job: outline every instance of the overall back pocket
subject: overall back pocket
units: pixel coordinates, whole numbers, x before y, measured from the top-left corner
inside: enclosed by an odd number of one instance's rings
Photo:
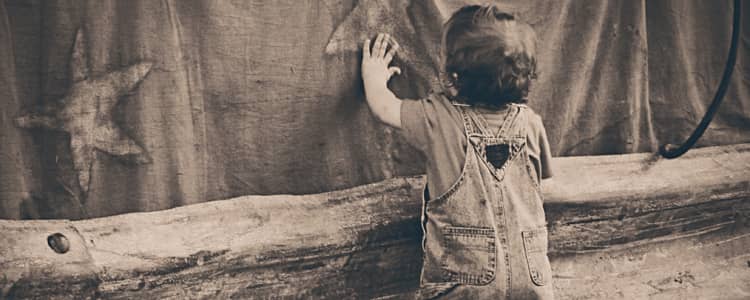
[[[538,286],[543,286],[549,283],[551,279],[551,266],[547,254],[548,240],[547,231],[545,227],[531,231],[522,231],[522,235],[525,254],[531,279],[534,284]]]
[[[444,244],[444,252],[441,258],[441,266],[443,273],[443,279],[447,282],[454,282],[472,285],[486,285],[493,281],[495,277],[496,261],[496,249],[495,234],[493,228],[469,227],[447,227],[443,230]]]

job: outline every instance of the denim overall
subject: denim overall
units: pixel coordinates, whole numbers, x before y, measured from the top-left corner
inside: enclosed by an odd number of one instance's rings
[[[539,182],[540,178],[531,162],[526,145],[526,124],[531,110],[524,105],[511,104],[499,130],[490,130],[483,118],[468,107],[458,106],[464,121],[464,128],[468,143],[462,174],[449,190],[439,197],[425,202],[422,217],[425,233],[423,241],[424,256],[420,287],[417,297],[423,299],[553,299],[551,269],[547,254],[548,240]]]

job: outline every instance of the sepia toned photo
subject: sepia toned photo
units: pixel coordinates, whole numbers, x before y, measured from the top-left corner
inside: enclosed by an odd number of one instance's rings
[[[750,299],[750,2],[741,0],[494,0],[0,0],[0,299],[635,299]]]

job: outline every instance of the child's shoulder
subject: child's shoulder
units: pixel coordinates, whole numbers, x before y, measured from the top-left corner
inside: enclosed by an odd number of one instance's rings
[[[458,108],[461,104],[453,102],[447,94],[443,92],[432,92],[423,98],[418,100],[425,106],[427,112],[431,111],[433,113],[442,117],[448,117],[455,118],[460,116]]]
[[[524,104],[523,105],[525,108],[527,115],[528,115],[526,123],[527,128],[529,128],[532,136],[545,135],[546,130],[545,129],[541,115],[540,115],[530,107]]]
[[[529,118],[531,122],[532,123],[536,126],[538,126],[543,127],[543,123],[541,115],[540,115],[535,111],[531,108],[527,106],[528,107],[528,111],[530,118]]]
[[[429,102],[444,106],[454,106],[455,104],[448,96],[445,92],[430,92],[427,96],[423,98],[423,100]]]
[[[535,124],[542,124],[542,117],[534,110],[529,106],[526,104],[514,104],[516,103],[510,105],[513,105],[521,107],[525,110],[528,117],[529,122]]]
[[[406,124],[406,127],[417,127],[427,125],[431,128],[440,127],[444,127],[451,123],[462,124],[462,118],[458,109],[451,101],[449,97],[444,93],[440,92],[432,92],[423,97],[415,99],[405,99],[402,104],[401,110],[402,124]]]

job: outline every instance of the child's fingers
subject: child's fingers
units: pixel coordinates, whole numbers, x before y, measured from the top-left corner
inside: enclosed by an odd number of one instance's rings
[[[391,47],[385,56],[385,59],[387,63],[390,63],[393,58],[398,50],[399,50],[400,46],[392,37],[391,39],[390,37],[389,42],[391,45]]]
[[[382,34],[378,34],[373,44],[372,51],[371,55],[372,55],[373,58],[379,58],[378,54],[379,52],[379,48],[382,42]]]
[[[363,47],[363,59],[369,59],[371,55],[370,52],[370,39],[366,39],[364,42]]]
[[[390,40],[390,35],[386,33],[387,34],[383,34],[383,38],[379,49],[378,57],[383,58],[385,57],[386,51],[388,44],[389,38]]]
[[[391,37],[390,36],[389,42],[393,48],[394,47],[395,49],[399,49],[400,47],[399,43],[397,42],[395,38]]]
[[[389,67],[388,69],[389,73],[389,77],[392,77],[394,75],[400,75],[401,73],[401,69],[399,67],[395,67]]]

